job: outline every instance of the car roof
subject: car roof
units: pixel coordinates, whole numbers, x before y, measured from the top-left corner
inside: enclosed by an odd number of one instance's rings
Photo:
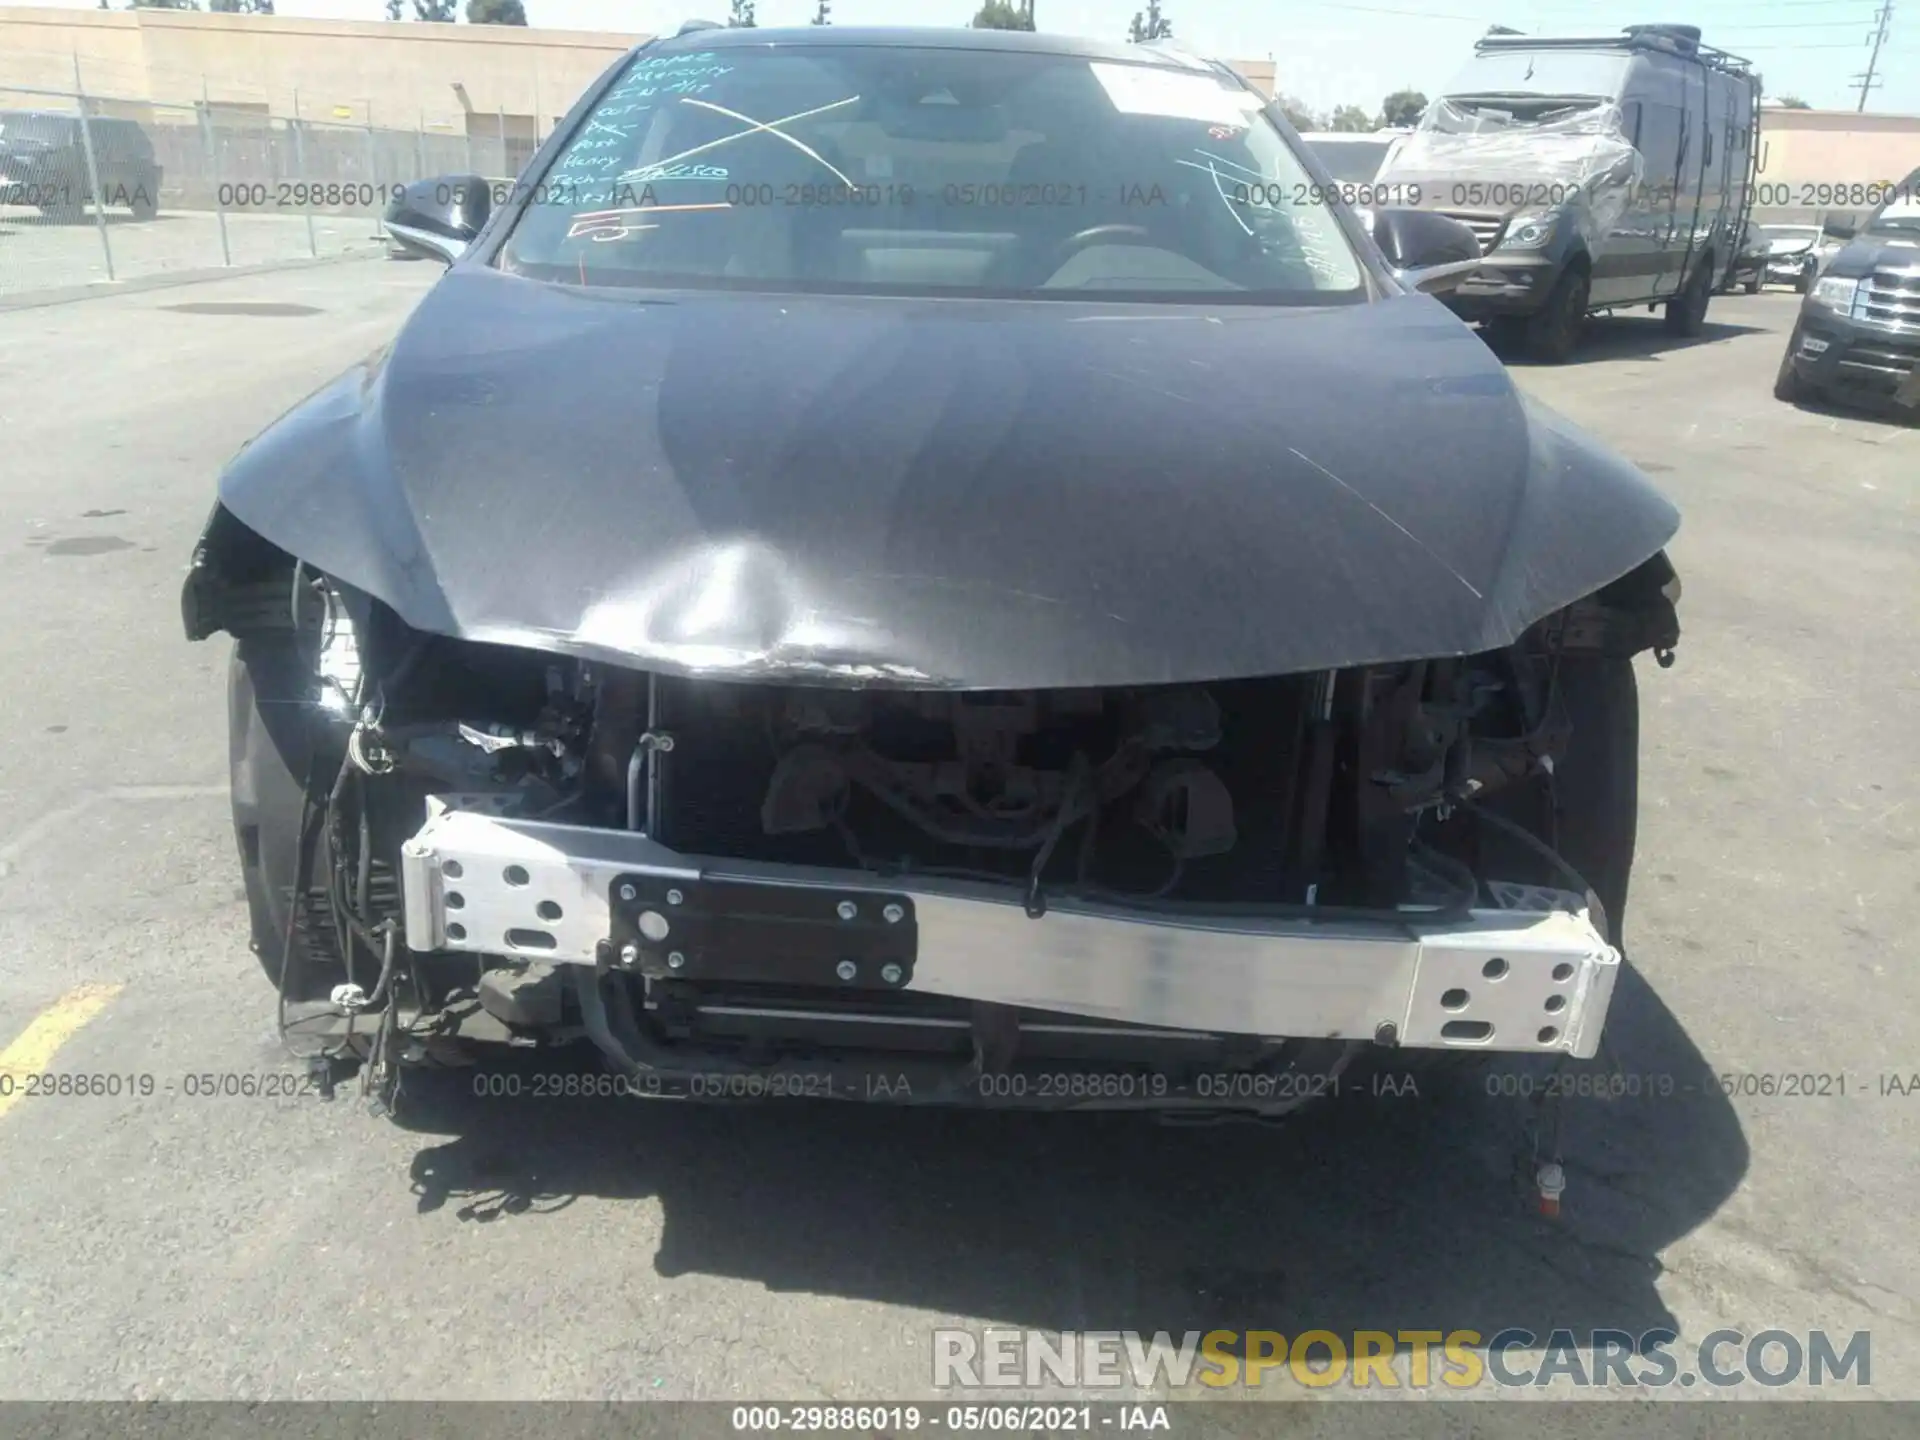
[[[788,48],[861,46],[866,47],[996,51],[1065,56],[1212,72],[1217,68],[1205,59],[1180,49],[1043,33],[955,27],[831,27],[713,27],[655,39],[639,47],[652,54],[763,46]]]

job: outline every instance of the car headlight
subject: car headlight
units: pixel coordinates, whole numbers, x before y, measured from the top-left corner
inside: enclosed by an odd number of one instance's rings
[[[1826,276],[1817,279],[1808,295],[1813,302],[1842,314],[1851,313],[1859,283],[1857,279]]]
[[[1553,235],[1556,217],[1551,214],[1538,214],[1518,217],[1510,222],[1498,248],[1503,249],[1537,249],[1547,244]]]

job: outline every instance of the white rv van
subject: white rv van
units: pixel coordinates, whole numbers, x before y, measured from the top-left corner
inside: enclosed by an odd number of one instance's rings
[[[1488,264],[1445,298],[1461,316],[1513,331],[1540,358],[1562,360],[1573,352],[1587,314],[1631,305],[1664,305],[1668,329],[1685,336],[1700,333],[1709,300],[1736,258],[1752,200],[1761,81],[1747,62],[1702,44],[1697,26],[1635,25],[1612,37],[1489,36],[1477,42],[1473,59],[1429,107],[1416,130],[1396,147],[1376,181],[1401,203],[1439,210],[1467,223],[1480,239]]]

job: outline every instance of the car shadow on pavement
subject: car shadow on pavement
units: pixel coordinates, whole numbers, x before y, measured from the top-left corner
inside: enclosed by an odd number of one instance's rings
[[[1811,415],[1825,418],[1879,423],[1887,426],[1910,429],[1920,426],[1920,404],[1903,406],[1887,396],[1860,394],[1843,400],[1822,395],[1799,399],[1791,402],[1794,408]]]
[[[1512,343],[1485,328],[1480,332],[1491,348],[1508,366],[1552,368],[1659,356],[1667,352],[1725,341],[1744,335],[1767,333],[1764,327],[1707,320],[1699,336],[1687,337],[1667,333],[1660,315],[1597,316],[1589,319],[1576,350],[1569,359],[1557,364],[1529,357],[1523,344]]]
[[[1749,1154],[1734,1112],[1672,1014],[1631,970],[1618,986],[1604,1058],[1625,1098],[1569,1100],[1563,1112],[1568,1189],[1564,1219],[1548,1223],[1522,1183],[1528,1102],[1494,1093],[1544,1069],[1500,1063],[1414,1097],[1350,1093],[1276,1125],[1163,1126],[1137,1116],[987,1113],[824,1102],[725,1107],[639,1099],[570,1100],[477,1098],[474,1072],[440,1072],[403,1095],[400,1124],[447,1138],[419,1151],[410,1174],[420,1213],[530,1225],[576,1196],[659,1199],[664,1213],[657,1272],[738,1277],[774,1290],[853,1297],[1044,1330],[1401,1330],[1615,1328],[1638,1334],[1675,1323],[1657,1293],[1660,1251],[1710,1217],[1742,1179]]]

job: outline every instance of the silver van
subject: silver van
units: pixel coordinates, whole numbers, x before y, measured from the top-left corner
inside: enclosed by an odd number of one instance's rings
[[[1457,313],[1510,332],[1540,358],[1559,361],[1573,353],[1587,314],[1624,306],[1664,304],[1668,329],[1683,336],[1700,333],[1709,299],[1737,258],[1753,194],[1761,81],[1745,61],[1702,44],[1697,26],[1633,25],[1614,37],[1489,36],[1476,43],[1474,58],[1430,105],[1415,132],[1394,149],[1375,184],[1399,203],[1439,210],[1467,223],[1480,239],[1489,263],[1446,297]]]

